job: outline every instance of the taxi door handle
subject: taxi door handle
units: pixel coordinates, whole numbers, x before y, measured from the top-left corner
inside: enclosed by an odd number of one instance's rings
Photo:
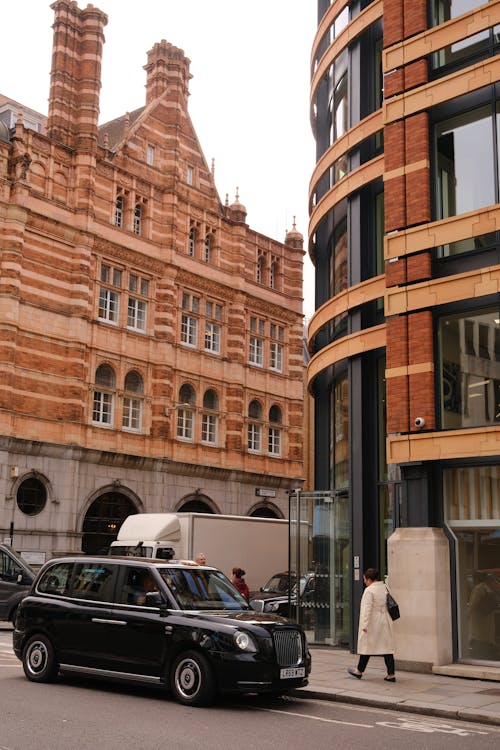
[[[92,618],[92,622],[104,624],[117,625],[127,626],[127,622],[125,621],[100,618]]]

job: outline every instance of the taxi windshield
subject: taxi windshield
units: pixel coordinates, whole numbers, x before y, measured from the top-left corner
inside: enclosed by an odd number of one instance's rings
[[[158,568],[159,572],[181,610],[245,610],[250,609],[247,601],[231,583],[223,573],[217,570],[193,568]]]

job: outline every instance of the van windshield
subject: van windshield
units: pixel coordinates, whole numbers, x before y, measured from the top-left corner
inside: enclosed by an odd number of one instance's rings
[[[184,610],[248,610],[249,606],[246,600],[221,571],[213,570],[199,569],[159,568],[158,570],[180,608]]]

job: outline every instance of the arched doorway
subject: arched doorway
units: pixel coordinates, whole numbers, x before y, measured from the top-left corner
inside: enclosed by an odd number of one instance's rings
[[[184,512],[205,513],[212,514],[215,512],[213,510],[207,503],[200,499],[190,499],[184,503],[178,508],[177,512]]]
[[[283,516],[277,507],[270,503],[263,503],[253,507],[248,515],[251,517],[261,518],[276,519],[282,519]]]
[[[120,527],[127,516],[138,512],[138,508],[130,498],[121,492],[110,491],[104,493],[94,500],[86,512],[82,529],[82,551],[87,554],[107,554],[111,542],[115,540]]]

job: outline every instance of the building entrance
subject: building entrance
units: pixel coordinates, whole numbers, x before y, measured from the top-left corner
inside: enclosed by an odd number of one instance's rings
[[[120,527],[127,516],[138,512],[138,509],[130,498],[119,492],[107,492],[96,499],[90,506],[85,516],[82,531],[82,551],[87,554],[107,554],[111,542],[115,540]]]
[[[350,555],[348,499],[332,492],[303,492],[297,490],[290,494],[290,566],[292,586],[290,596],[295,618],[306,630],[309,642],[316,645],[349,646],[350,608],[349,565]]]

